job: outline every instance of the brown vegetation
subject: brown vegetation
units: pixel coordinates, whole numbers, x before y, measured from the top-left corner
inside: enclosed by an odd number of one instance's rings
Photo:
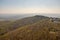
[[[36,23],[29,25],[24,26],[17,29],[13,31],[9,32],[4,35],[0,37],[0,40],[56,40],[60,40],[59,37],[60,39],[60,37],[59,33],[60,35],[59,31],[60,27],[60,23],[55,23],[48,20],[43,20],[41,21],[40,21]]]

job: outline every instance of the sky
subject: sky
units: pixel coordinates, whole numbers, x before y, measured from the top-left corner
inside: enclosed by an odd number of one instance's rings
[[[0,0],[0,14],[19,14],[24,13],[22,14],[29,13],[60,13],[60,0]]]

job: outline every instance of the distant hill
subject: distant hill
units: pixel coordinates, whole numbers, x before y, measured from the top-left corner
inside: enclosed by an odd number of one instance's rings
[[[10,21],[14,20],[12,21],[16,20],[27,17],[33,16],[33,14],[0,14],[0,21],[10,20]]]
[[[10,20],[10,21],[14,20],[12,21],[16,20],[27,17],[30,17],[36,15],[42,15],[50,17],[60,18],[60,14],[56,13],[58,14],[52,14],[48,13],[50,14],[42,13],[32,13],[28,14],[30,13],[26,14],[22,14],[24,13],[19,14],[15,13],[17,14],[0,14],[0,21]]]

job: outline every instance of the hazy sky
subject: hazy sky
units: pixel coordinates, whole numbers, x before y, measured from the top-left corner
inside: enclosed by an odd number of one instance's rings
[[[3,13],[9,13],[7,14],[12,13],[60,13],[60,0],[0,0],[0,15],[1,13],[5,14]]]

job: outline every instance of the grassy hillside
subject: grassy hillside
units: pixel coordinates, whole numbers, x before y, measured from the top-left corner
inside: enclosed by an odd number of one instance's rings
[[[0,22],[1,26],[0,24],[0,35],[4,35],[6,33],[16,29],[22,26],[29,25],[37,22],[43,19],[47,19],[49,18],[44,16],[38,15],[36,15],[36,16],[24,18],[22,19],[10,22]]]
[[[56,23],[49,21],[51,20],[45,20],[44,18],[44,20],[36,22],[36,23],[29,25],[24,26],[17,29],[13,31],[9,32],[2,36],[0,36],[0,40],[60,40],[60,30],[59,32],[60,28],[60,23]]]

